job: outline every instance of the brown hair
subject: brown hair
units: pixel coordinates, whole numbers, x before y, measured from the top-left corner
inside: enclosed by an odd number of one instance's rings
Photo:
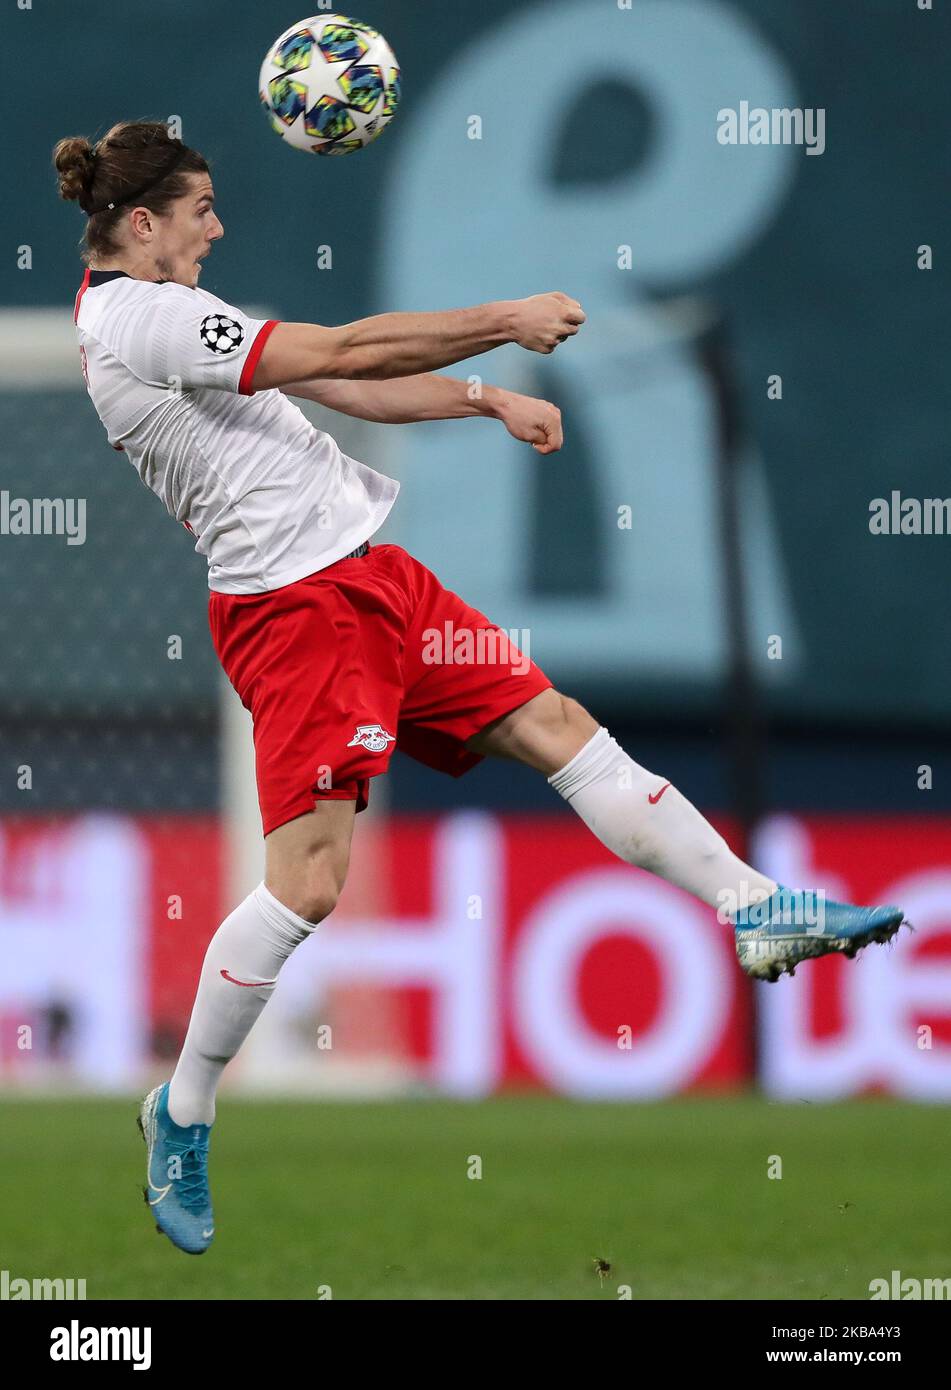
[[[81,256],[85,263],[117,255],[122,250],[116,234],[122,215],[132,206],[142,206],[159,215],[166,213],[171,203],[188,192],[187,174],[210,171],[204,156],[170,137],[167,126],[161,122],[133,121],[115,124],[94,146],[84,137],[68,137],[56,143],[52,160],[59,176],[59,194],[65,200],[76,200],[89,217],[81,244]]]

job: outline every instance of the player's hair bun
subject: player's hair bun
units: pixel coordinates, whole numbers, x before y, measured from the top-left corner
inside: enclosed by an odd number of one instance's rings
[[[79,201],[81,205],[88,201],[95,169],[95,151],[86,137],[68,137],[60,140],[54,148],[53,163],[59,175],[59,192],[62,199]]]

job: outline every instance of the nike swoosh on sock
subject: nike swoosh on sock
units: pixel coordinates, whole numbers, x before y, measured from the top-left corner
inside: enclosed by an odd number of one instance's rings
[[[277,983],[277,979],[272,980],[250,981],[246,981],[235,978],[225,969],[220,969],[220,975],[230,982],[242,987],[257,987],[273,985]]]

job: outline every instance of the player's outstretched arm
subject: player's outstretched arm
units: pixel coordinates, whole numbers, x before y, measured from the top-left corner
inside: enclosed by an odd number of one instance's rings
[[[515,438],[530,443],[539,453],[551,453],[561,448],[563,439],[560,411],[553,404],[485,384],[474,391],[468,381],[430,373],[383,381],[356,381],[325,379],[291,383],[281,388],[285,394],[314,402],[340,413],[378,423],[395,424],[480,416],[500,420]]]
[[[485,384],[475,391],[467,381],[434,373],[426,373],[385,380],[315,379],[284,384],[281,389],[286,395],[314,402],[339,413],[377,423],[400,424],[478,416],[496,416],[496,402],[504,395],[498,388]]]
[[[430,372],[512,341],[531,351],[550,353],[562,341],[576,333],[585,316],[579,303],[558,291],[513,301],[499,301],[470,308],[431,313],[393,313],[375,316],[337,327],[280,322],[270,335],[253,374],[254,391],[320,378],[381,380]]]

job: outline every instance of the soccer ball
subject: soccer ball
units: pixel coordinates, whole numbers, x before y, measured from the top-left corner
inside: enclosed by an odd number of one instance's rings
[[[270,48],[261,67],[259,83],[260,98],[274,130],[295,148],[324,155],[343,155],[362,148],[380,135],[391,119],[400,99],[400,68],[386,39],[369,25],[340,14],[324,14],[305,19],[287,29]]]

